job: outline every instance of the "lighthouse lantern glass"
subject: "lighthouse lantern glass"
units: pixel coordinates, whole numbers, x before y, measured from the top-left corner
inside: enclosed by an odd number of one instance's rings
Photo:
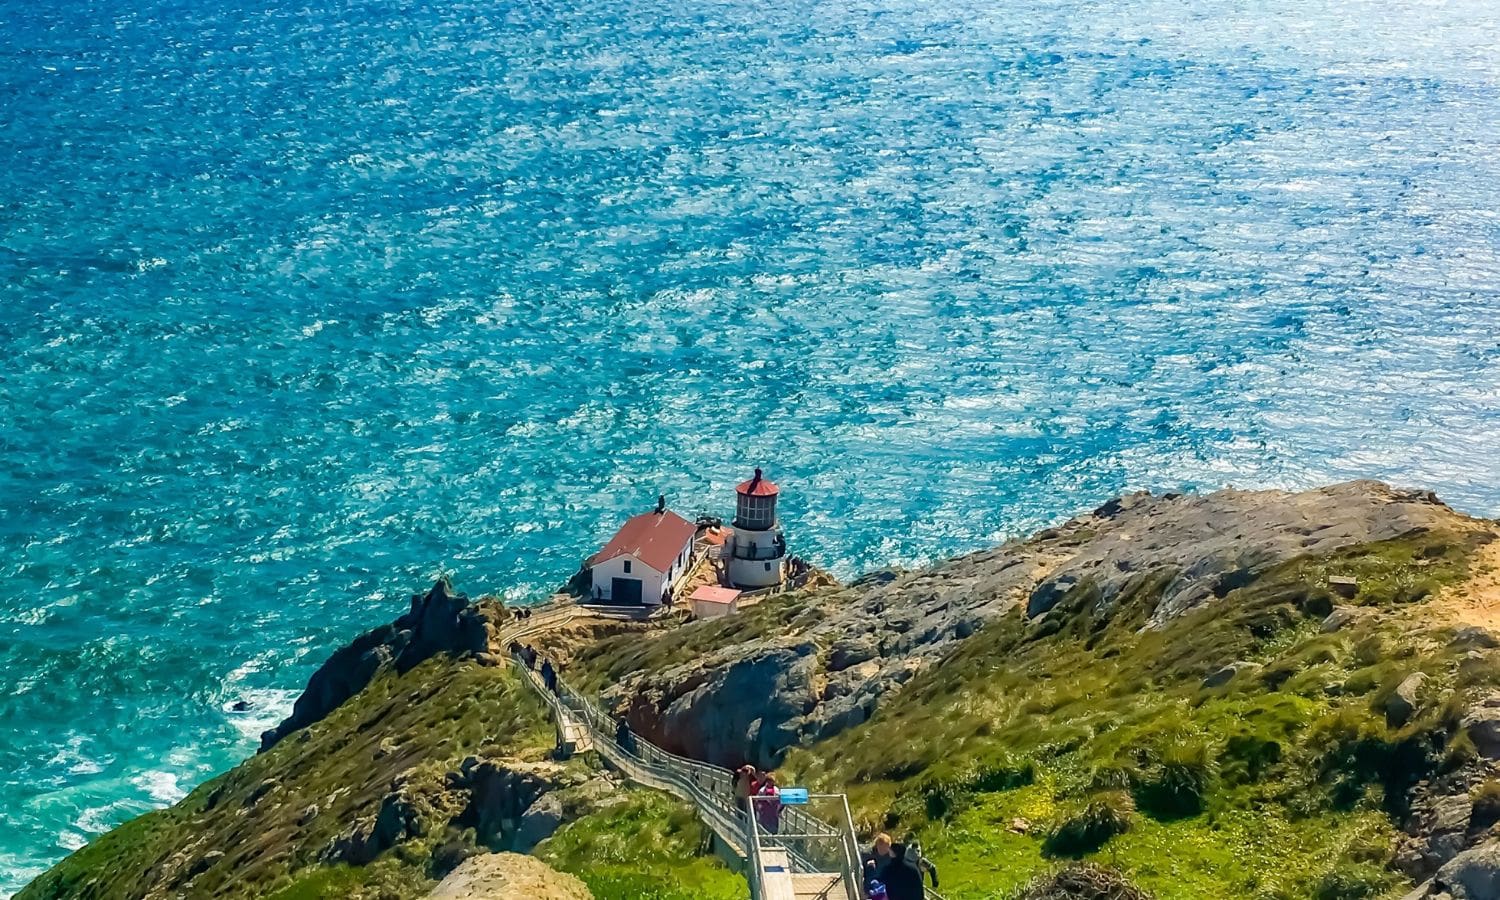
[[[738,498],[736,526],[747,530],[760,531],[772,529],[775,523],[775,496],[754,496],[741,494]]]

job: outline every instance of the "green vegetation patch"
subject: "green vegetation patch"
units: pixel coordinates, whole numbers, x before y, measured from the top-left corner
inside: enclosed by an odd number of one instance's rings
[[[1220,598],[1157,629],[1145,628],[1176,572],[1168,568],[1139,574],[1113,597],[1088,580],[1074,586],[1047,617],[1028,622],[1019,609],[982,629],[941,664],[923,672],[859,727],[790,756],[784,767],[792,777],[831,789],[847,789],[861,830],[919,834],[938,863],[948,897],[1009,897],[1056,869],[1060,857],[1114,866],[1158,898],[1378,897],[1400,889],[1388,866],[1395,826],[1417,781],[1463,763],[1469,748],[1458,727],[1466,693],[1500,684],[1496,667],[1464,663],[1439,635],[1414,628],[1404,610],[1465,577],[1476,538],[1422,531],[1401,538],[1290,561],[1255,578],[1225,581]],[[1355,603],[1376,609],[1337,633],[1321,634],[1319,625],[1335,604],[1326,587],[1329,575],[1353,575],[1361,585]],[[1419,707],[1405,723],[1387,723],[1383,705],[1401,681],[1416,671],[1428,675]],[[1210,688],[1204,678],[1232,662],[1235,672]]]
[[[621,802],[567,824],[537,848],[536,855],[557,869],[582,878],[598,900],[743,900],[749,891],[744,878],[707,853],[710,837],[691,807],[667,795],[650,791],[635,791]]]
[[[415,770],[415,777],[439,777],[469,755],[542,757],[553,746],[552,726],[540,701],[508,671],[440,655],[401,676],[387,673],[323,720],[199,787],[177,805],[133,819],[74,853],[19,893],[18,900],[139,897],[151,892],[176,892],[192,881],[192,895],[224,898],[417,897],[431,888],[430,853],[438,839],[398,846],[368,867],[326,867],[318,857],[327,844],[359,818],[375,813],[397,775]]]

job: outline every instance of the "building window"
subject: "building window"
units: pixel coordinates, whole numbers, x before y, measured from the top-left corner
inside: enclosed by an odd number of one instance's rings
[[[623,570],[625,574],[631,574],[632,568],[632,562],[628,560],[623,562]]]

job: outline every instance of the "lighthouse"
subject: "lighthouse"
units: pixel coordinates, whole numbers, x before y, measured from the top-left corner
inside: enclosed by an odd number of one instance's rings
[[[727,576],[731,586],[747,589],[770,587],[780,585],[785,577],[786,545],[776,513],[776,504],[779,491],[775,484],[764,478],[761,468],[756,468],[752,478],[737,485],[737,503],[732,535],[726,543]]]

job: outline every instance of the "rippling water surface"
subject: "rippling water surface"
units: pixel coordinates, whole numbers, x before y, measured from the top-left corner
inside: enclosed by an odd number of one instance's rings
[[[399,611],[407,594],[444,569],[466,590],[534,598],[565,575],[624,517],[664,491],[685,511],[726,509],[729,486],[758,461],[786,486],[785,517],[796,548],[846,573],[983,546],[1136,487],[1301,486],[1365,475],[1417,483],[1474,512],[1500,514],[1496,451],[1500,443],[1500,22],[1489,0],[1224,3],[1190,0],[811,3],[737,0],[474,3],[0,0],[0,860],[0,894],[124,818],[165,803],[242,756],[332,646]]]

